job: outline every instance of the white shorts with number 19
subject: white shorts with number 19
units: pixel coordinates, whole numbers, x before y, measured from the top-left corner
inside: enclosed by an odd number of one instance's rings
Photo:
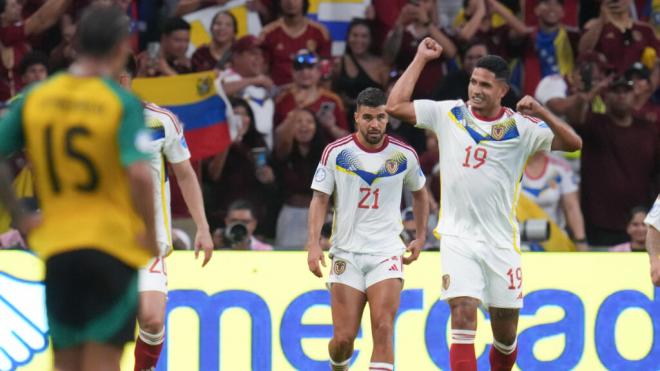
[[[446,300],[463,296],[479,299],[485,307],[512,308],[521,308],[523,304],[521,255],[512,248],[501,248],[490,246],[486,242],[474,241],[452,236],[445,235],[441,236],[441,248],[442,290],[441,299]]]
[[[351,287],[362,292],[366,292],[367,288],[381,281],[392,278],[397,278],[403,280],[403,266],[401,256],[364,254],[349,252],[337,249],[335,253],[331,254],[332,264],[327,286],[330,288],[333,283],[340,283]]]

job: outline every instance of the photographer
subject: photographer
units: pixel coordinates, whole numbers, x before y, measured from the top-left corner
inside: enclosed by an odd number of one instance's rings
[[[147,46],[147,50],[139,54],[137,58],[138,68],[138,76],[143,77],[168,76],[193,72],[190,59],[185,55],[190,41],[190,32],[191,28],[190,24],[181,18],[174,17],[166,20],[163,25],[160,43],[151,43]]]
[[[215,249],[249,250],[260,251],[264,251],[273,250],[272,246],[257,239],[253,234],[256,229],[258,222],[254,215],[252,205],[247,201],[239,199],[233,202],[229,207],[225,221],[225,228],[215,230],[213,234],[214,244]]]

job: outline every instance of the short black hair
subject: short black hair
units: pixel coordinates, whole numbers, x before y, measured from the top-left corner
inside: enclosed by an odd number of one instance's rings
[[[230,204],[227,210],[227,214],[228,214],[232,211],[239,210],[249,210],[251,213],[253,218],[255,217],[255,213],[253,205],[248,201],[244,199],[237,199]]]
[[[130,35],[130,19],[118,6],[94,5],[90,5],[84,12],[79,22],[76,30],[75,41],[76,50],[79,54],[97,57],[108,57],[118,45]]]
[[[509,78],[509,68],[507,63],[502,57],[495,55],[487,55],[477,60],[476,68],[482,68],[487,70],[495,74],[496,79],[508,82]]]
[[[24,75],[31,66],[40,64],[44,66],[48,69],[49,64],[49,60],[48,56],[44,53],[40,51],[31,51],[24,55],[20,62],[19,67],[19,74]]]
[[[365,89],[359,93],[356,99],[356,103],[357,107],[361,106],[374,107],[378,107],[386,104],[387,99],[385,93],[380,89],[371,87],[366,89]]]
[[[191,27],[189,23],[180,17],[171,17],[166,19],[163,24],[161,30],[161,35],[169,35],[176,31],[183,30],[190,31]]]

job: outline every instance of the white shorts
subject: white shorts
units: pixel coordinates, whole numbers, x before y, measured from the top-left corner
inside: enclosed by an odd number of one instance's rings
[[[329,289],[333,283],[340,283],[351,287],[365,293],[367,288],[374,284],[387,279],[396,278],[403,280],[403,272],[402,255],[393,256],[386,255],[358,254],[339,250],[331,255],[332,265],[327,285]]]
[[[512,248],[507,249],[490,246],[486,242],[472,241],[452,236],[442,235],[440,249],[442,275],[442,290],[441,299],[447,300],[457,297],[465,296],[479,299],[485,307],[511,308],[521,308],[523,304],[521,255]]]
[[[138,292],[153,291],[158,291],[167,294],[167,275],[165,259],[164,257],[151,258],[147,265],[138,271]]]

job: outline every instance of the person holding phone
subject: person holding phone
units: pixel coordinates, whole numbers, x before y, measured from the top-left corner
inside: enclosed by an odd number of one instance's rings
[[[330,139],[336,139],[346,135],[349,129],[343,104],[341,98],[334,93],[320,86],[321,73],[319,67],[319,60],[317,56],[308,50],[302,49],[295,55],[293,63],[293,84],[282,93],[276,100],[274,123],[276,128],[282,123],[289,113],[295,109],[308,109],[316,115],[326,137]]]

